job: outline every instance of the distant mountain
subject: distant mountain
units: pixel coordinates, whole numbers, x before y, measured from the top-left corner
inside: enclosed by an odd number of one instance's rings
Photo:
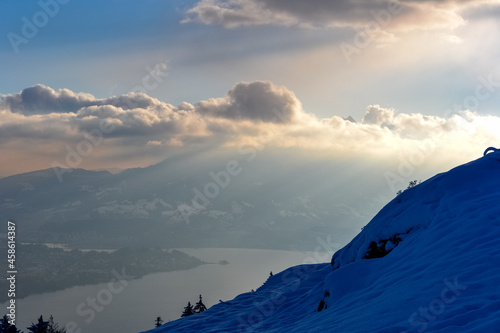
[[[168,323],[150,332],[346,332],[350,333],[367,332],[383,333],[390,332],[499,332],[500,324],[500,245],[500,150],[434,177],[400,194],[384,207],[349,244],[334,254],[331,264],[304,265],[293,267],[273,276],[257,291],[243,294],[230,301],[220,303],[202,313]]]
[[[222,154],[214,155],[209,152],[171,157],[160,163],[149,167],[128,169],[116,174],[104,171],[49,169],[12,176],[0,179],[0,220],[14,219],[18,221],[18,240],[28,242],[45,242],[66,243],[81,247],[159,246],[164,247],[239,247],[313,250],[327,241],[317,239],[329,235],[328,242],[337,245],[345,239],[352,237],[381,206],[381,197],[375,194],[380,187],[387,188],[383,176],[361,172],[350,178],[343,177],[344,172],[352,172],[350,160],[334,161],[326,158],[314,157],[303,158],[294,151],[282,152],[247,150],[236,154]],[[361,204],[359,198],[363,198],[366,204]]]
[[[345,117],[342,119],[349,121],[353,123],[357,123],[353,117],[351,116],[347,116],[349,117]]]

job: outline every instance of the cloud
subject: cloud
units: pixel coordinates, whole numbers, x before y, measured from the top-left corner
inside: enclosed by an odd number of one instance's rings
[[[10,110],[12,112],[26,115],[56,113],[59,112],[75,112],[85,107],[109,105],[113,105],[123,109],[140,108],[146,108],[160,103],[159,101],[143,93],[130,93],[126,95],[101,99],[96,99],[93,95],[85,93],[75,93],[68,89],[60,89],[57,91],[51,88],[41,84],[36,85],[25,89],[18,94],[3,96],[0,106]]]
[[[395,110],[393,109],[388,109],[382,108],[378,105],[371,105],[366,108],[366,112],[362,120],[362,124],[372,124],[377,125],[390,124],[394,120],[394,116]]]
[[[64,89],[57,92],[40,84],[16,94],[4,96],[0,102],[0,148],[10,164],[36,156],[37,169],[43,164],[48,169],[53,161],[64,161],[68,151],[86,148],[83,141],[91,141],[94,146],[86,156],[81,167],[127,167],[148,164],[161,161],[170,151],[229,148],[237,152],[240,147],[253,147],[294,148],[317,154],[324,154],[332,158],[349,155],[358,155],[392,159],[401,151],[412,151],[423,142],[431,141],[436,152],[445,151],[472,158],[489,146],[496,146],[500,140],[500,117],[480,115],[470,111],[464,111],[447,117],[429,116],[422,113],[409,114],[375,104],[367,107],[365,114],[359,123],[337,116],[321,119],[302,110],[302,104],[291,90],[267,81],[239,82],[224,97],[214,98],[192,104],[184,102],[176,106],[155,99],[141,93],[134,93],[102,99]],[[436,160],[450,154],[437,154]],[[34,167],[29,163],[22,163],[23,167]]]
[[[481,6],[493,7],[499,4],[498,0],[395,0],[382,0],[378,1],[366,0],[350,0],[336,1],[314,0],[305,1],[301,0],[202,0],[186,12],[187,18],[182,22],[200,22],[206,24],[221,25],[227,28],[233,28],[241,26],[262,25],[297,26],[311,28],[315,27],[324,28],[344,27],[363,28],[372,23],[378,23],[391,30],[398,31],[406,31],[418,29],[453,29],[465,23],[462,13],[469,8],[475,9]]]
[[[34,141],[30,144],[40,146],[40,151],[46,151],[52,154],[66,145],[76,145],[85,140],[93,133],[99,133],[105,142],[110,143],[115,147],[127,147],[139,149],[149,142],[160,142],[167,146],[171,144],[178,147],[181,142],[190,142],[208,135],[206,131],[207,125],[200,114],[196,113],[192,105],[183,102],[178,108],[141,93],[129,93],[125,95],[99,99],[89,94],[75,93],[67,89],[57,91],[42,85],[35,85],[16,94],[4,96],[0,102],[0,112],[2,119],[0,126],[0,146],[5,146],[17,141],[27,142]]]
[[[7,95],[2,98],[2,105],[13,112],[25,114],[42,114],[54,112],[73,112],[86,105],[91,105],[94,98],[92,95],[82,93],[76,94],[67,89],[62,89],[57,92],[51,88],[40,84],[24,89],[21,93],[13,95]]]
[[[302,109],[302,105],[293,92],[282,86],[277,86],[267,81],[256,81],[254,82],[242,82],[233,87],[224,98],[216,98],[200,102],[195,105],[196,109],[199,113],[219,117],[231,119],[244,119],[256,121],[279,123],[288,123],[297,121],[306,114]]]

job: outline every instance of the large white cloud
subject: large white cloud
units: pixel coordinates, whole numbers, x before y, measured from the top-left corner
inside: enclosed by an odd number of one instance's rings
[[[236,147],[247,146],[291,147],[334,157],[352,154],[383,157],[392,156],[401,151],[410,151],[424,142],[431,142],[435,152],[440,150],[475,156],[487,146],[500,145],[500,117],[480,115],[471,111],[465,111],[446,117],[429,116],[422,113],[407,114],[377,105],[369,105],[361,122],[354,122],[337,116],[321,119],[303,110],[299,99],[288,88],[265,81],[237,83],[226,96],[207,100],[194,104],[186,103],[176,106],[165,103],[141,93],[131,93],[123,96],[100,99],[88,94],[75,93],[66,89],[56,92],[50,88],[39,85],[16,94],[4,96],[0,103],[0,146],[5,158],[14,157],[8,160],[11,164],[20,159],[28,159],[35,154],[38,162],[48,167],[53,160],[63,160],[69,148],[74,149],[92,133],[102,132],[103,140],[85,160],[88,164],[81,167],[96,167],[105,160],[107,167],[115,165],[132,165],[142,159],[149,162],[161,160],[165,153],[172,149]]]

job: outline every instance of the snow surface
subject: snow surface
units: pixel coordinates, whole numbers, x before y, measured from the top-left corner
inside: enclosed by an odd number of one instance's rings
[[[239,295],[235,299],[215,305],[203,313],[170,322],[150,332],[378,332],[382,333],[403,332],[500,332],[500,151],[495,151],[477,160],[438,175],[402,193],[383,208],[361,232],[346,246],[333,255],[332,264],[303,265],[290,268],[273,276],[257,291]],[[365,258],[375,244],[385,256],[372,259]]]

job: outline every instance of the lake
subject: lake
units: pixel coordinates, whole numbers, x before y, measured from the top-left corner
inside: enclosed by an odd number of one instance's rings
[[[266,281],[270,272],[277,273],[291,266],[307,263],[329,262],[333,253],[246,249],[178,249],[205,261],[217,263],[221,260],[226,260],[230,263],[225,265],[215,264],[203,265],[189,270],[151,274],[135,280],[124,279],[120,284],[115,277],[124,274],[121,267],[110,267],[109,278],[110,282],[93,285],[73,287],[60,291],[34,295],[16,301],[17,327],[23,331],[42,314],[46,320],[52,314],[56,322],[63,326],[67,325],[68,333],[78,332],[99,333],[119,332],[134,333],[154,328],[154,320],[160,315],[165,322],[178,319],[188,302],[196,303],[201,293],[205,305],[209,307],[219,302],[230,300],[242,293],[257,289]],[[3,303],[2,308],[6,309],[7,303]]]

